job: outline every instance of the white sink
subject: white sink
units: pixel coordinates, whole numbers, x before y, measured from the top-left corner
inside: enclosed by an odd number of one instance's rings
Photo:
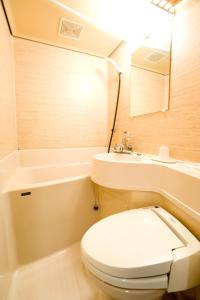
[[[138,156],[134,154],[129,154],[107,153],[96,154],[93,158],[92,169],[91,177],[94,182],[100,185],[105,186],[110,188],[123,189],[142,188],[148,182],[150,182],[150,186],[156,186],[158,178],[152,175],[152,168],[156,165],[142,156]]]
[[[199,220],[200,216],[200,203],[199,199],[200,191],[200,176],[193,171],[185,169],[184,165],[176,164],[166,164],[152,161],[149,157],[144,155],[140,156],[134,155],[110,153],[102,153],[94,156],[92,164],[91,177],[92,181],[102,186],[115,189],[128,190],[138,190],[158,192],[172,201]]]
[[[136,161],[140,162],[142,161],[141,156],[137,156],[136,154],[113,153],[102,153],[95,155],[94,158],[102,161],[117,162],[121,161],[125,163],[126,162],[132,162],[130,161],[136,162]]]

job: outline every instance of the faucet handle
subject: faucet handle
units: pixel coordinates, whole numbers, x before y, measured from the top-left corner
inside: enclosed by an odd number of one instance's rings
[[[133,145],[132,144],[128,144],[127,147],[128,152],[129,151],[133,151]]]
[[[114,152],[119,153],[123,152],[124,146],[121,144],[115,144],[114,147]]]

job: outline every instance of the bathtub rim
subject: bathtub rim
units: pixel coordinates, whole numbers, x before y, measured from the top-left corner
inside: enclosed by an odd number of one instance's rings
[[[62,164],[47,165],[43,166],[27,167],[21,167],[17,169],[15,174],[5,186],[2,192],[4,193],[8,193],[12,192],[21,191],[29,189],[33,189],[51,186],[54,185],[71,182],[79,180],[86,178],[90,178],[90,172],[80,175],[64,177],[62,178],[49,180],[43,181],[27,184],[22,182],[21,185],[19,182],[19,186],[17,185],[18,186],[13,185],[13,182],[16,177],[20,175],[19,174],[18,172],[30,170],[49,169],[56,167],[60,168],[64,168],[70,166],[86,166],[91,167],[93,163],[89,162],[84,162],[80,163],[72,163],[61,165]]]

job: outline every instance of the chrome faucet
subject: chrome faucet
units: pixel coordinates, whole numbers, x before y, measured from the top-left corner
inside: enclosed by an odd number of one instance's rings
[[[116,144],[114,147],[114,152],[117,153],[132,154],[133,148],[131,144],[128,144],[128,142],[130,138],[130,133],[126,131],[124,131],[122,135],[121,142],[120,144]]]
[[[124,131],[122,135],[121,143],[125,149],[127,147],[127,143],[129,139],[129,133],[130,132]]]

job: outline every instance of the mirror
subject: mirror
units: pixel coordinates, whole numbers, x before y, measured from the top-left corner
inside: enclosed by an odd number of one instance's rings
[[[132,55],[131,60],[131,81],[130,79],[131,90],[130,116],[133,117],[145,114],[168,110],[170,83],[171,42],[172,21],[171,18],[164,31],[163,28],[157,28],[156,31],[148,35]]]

